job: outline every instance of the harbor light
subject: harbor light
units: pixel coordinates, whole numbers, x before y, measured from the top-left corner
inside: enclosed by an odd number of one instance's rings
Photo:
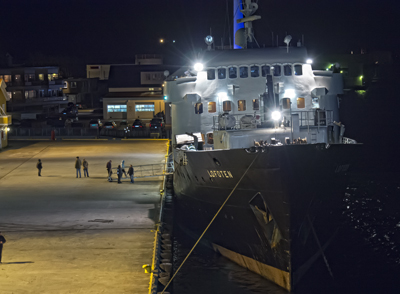
[[[227,93],[225,92],[219,92],[217,95],[220,100],[225,100],[229,97],[227,97]]]
[[[203,69],[203,64],[201,63],[198,63],[194,64],[194,70],[197,71],[202,71]]]
[[[273,111],[271,115],[272,119],[276,121],[280,119],[281,117],[281,113],[278,111]]]
[[[164,96],[164,100],[167,100],[168,98],[168,96]]]
[[[313,60],[311,59],[307,59],[306,62],[308,64],[312,64],[313,62]]]
[[[363,77],[362,75],[358,78],[362,81]]]
[[[160,43],[164,43],[164,39],[160,39]]]
[[[286,89],[284,93],[284,97],[287,98],[295,98],[296,94],[294,89]]]

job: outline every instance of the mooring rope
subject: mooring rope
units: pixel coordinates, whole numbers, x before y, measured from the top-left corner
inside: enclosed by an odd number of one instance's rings
[[[217,212],[208,225],[203,232],[194,245],[181,264],[174,274],[165,287],[162,291],[161,294],[163,294],[181,268],[192,252],[200,241],[211,225],[222,209],[230,198],[231,196],[246,174],[257,158],[259,154],[260,153],[258,153],[253,160],[249,166],[239,180],[235,186],[226,199]]]

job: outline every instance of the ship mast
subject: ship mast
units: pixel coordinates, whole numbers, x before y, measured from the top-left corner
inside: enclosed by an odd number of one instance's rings
[[[254,14],[258,8],[258,4],[249,0],[234,0],[234,41],[235,45],[234,48],[237,49],[241,48],[246,49],[248,42],[253,42],[253,39],[257,44],[257,42],[254,36],[252,25],[252,21],[256,20],[261,19],[261,16]],[[240,13],[238,12],[240,8]]]

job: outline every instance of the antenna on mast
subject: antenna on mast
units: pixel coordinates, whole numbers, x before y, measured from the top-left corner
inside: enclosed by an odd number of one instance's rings
[[[235,33],[235,45],[239,46],[245,49],[247,48],[247,42],[253,42],[253,38],[259,47],[258,43],[255,39],[253,32],[252,25],[252,21],[256,20],[261,19],[261,16],[253,15],[258,8],[258,4],[253,2],[250,0],[243,0],[237,4],[243,4],[243,9],[240,10],[244,17],[242,18],[236,19],[236,23],[239,24],[244,23],[244,28],[238,29]],[[235,19],[235,14],[234,17]]]

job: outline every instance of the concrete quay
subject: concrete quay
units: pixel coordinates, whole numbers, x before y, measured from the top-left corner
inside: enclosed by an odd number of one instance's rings
[[[74,140],[68,141],[9,141],[9,147],[0,152],[0,230],[8,241],[4,246],[2,262],[0,266],[0,290],[2,294],[15,293],[148,293],[150,275],[145,273],[141,266],[152,262],[155,223],[159,216],[160,189],[162,188],[162,177],[154,178],[136,179],[134,185],[126,181],[121,184],[107,182],[106,162],[111,159],[115,168],[124,159],[126,165],[150,164],[164,162],[167,142],[163,140],[137,140],[115,141]],[[89,162],[89,178],[80,178],[76,178],[74,165],[76,156]],[[37,176],[36,162],[40,158],[43,163],[42,177]]]

